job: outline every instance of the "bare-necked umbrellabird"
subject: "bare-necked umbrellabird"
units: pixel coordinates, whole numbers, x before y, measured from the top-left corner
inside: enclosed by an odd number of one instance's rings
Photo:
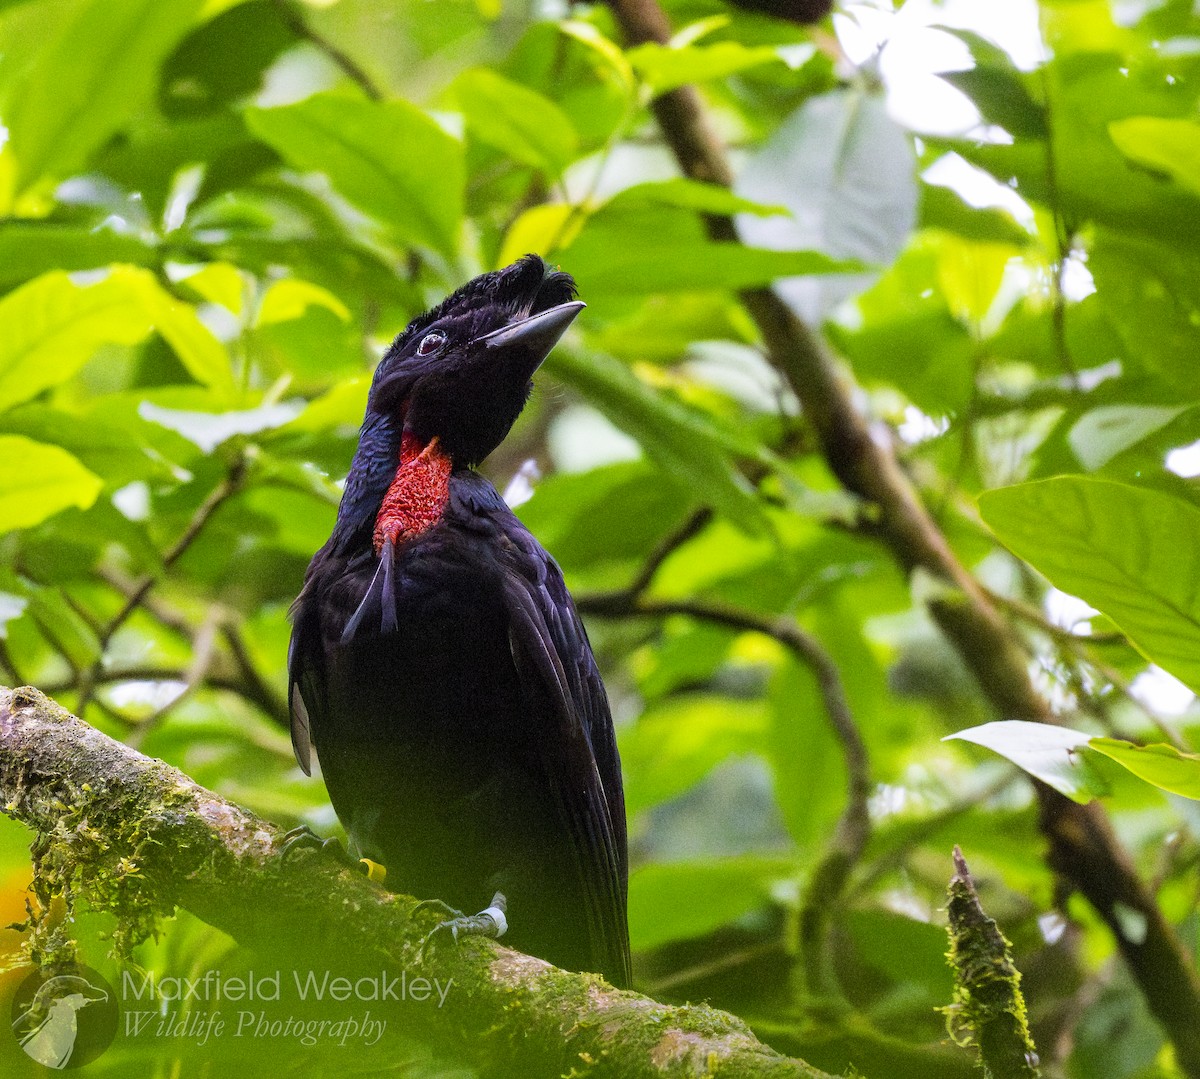
[[[479,276],[409,324],[388,349],[374,375],[363,425],[331,537],[312,560],[296,605],[289,660],[293,746],[306,774],[314,746],[332,802],[357,855],[386,865],[390,888],[470,911],[486,905],[496,891],[506,896],[513,946],[569,969],[599,972],[619,986],[631,980],[626,905],[626,830],[620,768],[607,699],[586,634],[555,562],[512,513],[490,482],[473,470],[504,439],[530,394],[531,377],[581,309],[572,278],[532,254],[503,269]]]

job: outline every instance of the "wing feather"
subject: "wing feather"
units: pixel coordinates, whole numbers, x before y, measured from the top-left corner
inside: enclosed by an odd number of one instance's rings
[[[538,740],[547,755],[546,771],[555,784],[555,793],[574,839],[587,905],[586,914],[600,964],[610,977],[628,984],[631,978],[626,910],[627,866],[624,808],[616,746],[608,704],[586,635],[557,567],[528,534],[517,539],[522,558],[504,576],[504,597],[510,620],[510,647],[532,715],[546,714],[555,727]]]

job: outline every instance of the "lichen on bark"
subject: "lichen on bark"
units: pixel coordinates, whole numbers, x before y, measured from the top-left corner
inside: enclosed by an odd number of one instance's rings
[[[959,1046],[976,1046],[983,1069],[989,1079],[1039,1079],[1038,1057],[1028,1026],[1026,1008],[1020,986],[1021,976],[1011,957],[1011,946],[995,922],[982,908],[974,883],[960,849],[954,848],[955,875],[950,879],[948,911],[950,948],[947,957],[955,975],[956,985],[953,1002],[945,1009],[948,1033]]]

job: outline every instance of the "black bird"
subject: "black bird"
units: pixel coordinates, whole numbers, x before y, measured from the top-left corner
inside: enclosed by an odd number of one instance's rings
[[[513,946],[572,970],[599,972],[618,986],[629,985],[626,830],[620,768],[608,703],[587,636],[555,562],[511,512],[490,482],[473,470],[503,440],[529,397],[532,375],[581,309],[573,279],[530,254],[506,268],[479,276],[411,323],[392,343],[375,372],[363,425],[331,537],[312,560],[294,610],[289,662],[293,747],[306,774],[314,745],[334,808],[357,854],[387,866],[389,888],[465,910],[479,909],[499,890],[507,898]]]

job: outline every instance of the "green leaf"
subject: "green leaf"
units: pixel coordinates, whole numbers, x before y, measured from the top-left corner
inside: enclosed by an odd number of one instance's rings
[[[771,725],[768,741],[777,803],[793,841],[803,848],[815,843],[833,828],[845,798],[846,785],[844,759],[828,719],[816,679],[811,670],[789,656],[775,671],[770,683]]]
[[[69,507],[87,508],[94,502],[103,485],[101,480],[87,469],[72,455],[59,447],[40,443],[18,435],[0,435],[0,532],[31,527]]]
[[[941,73],[939,77],[965,94],[978,108],[985,121],[999,125],[1016,138],[1029,139],[1046,138],[1047,128],[1044,108],[1032,98],[1019,72],[1011,67],[978,64],[971,70]]]
[[[265,325],[300,318],[310,306],[315,305],[326,308],[343,321],[349,321],[351,317],[350,311],[341,300],[326,289],[312,283],[295,279],[285,279],[273,283],[264,295],[257,314],[256,325]]]
[[[1140,746],[1121,740],[1098,736],[1089,741],[1089,747],[1112,759],[1140,778],[1163,790],[1195,800],[1200,800],[1200,755],[1184,753],[1169,744],[1156,744]]]
[[[246,112],[247,125],[298,169],[325,172],[333,186],[350,201],[407,240],[424,244],[448,254],[453,253],[463,208],[465,174],[462,145],[422,111],[403,101],[375,102],[322,93],[291,105],[268,109],[253,108]]]
[[[202,268],[180,280],[181,285],[207,301],[224,307],[236,316],[241,316],[248,284],[243,278],[243,272],[228,262],[207,262]]]
[[[1027,246],[1033,242],[1033,236],[1007,212],[995,207],[976,207],[967,203],[958,192],[951,188],[929,183],[921,183],[920,224],[922,228],[935,228],[950,232],[969,240],[1018,246]]]
[[[474,137],[518,161],[557,176],[572,161],[578,148],[578,138],[569,118],[554,102],[533,90],[484,67],[463,73],[455,82],[456,97],[465,116],[468,132]]]
[[[1146,370],[1169,384],[1179,401],[1197,399],[1194,371],[1197,327],[1200,323],[1200,257],[1188,245],[1146,240],[1111,228],[1096,228],[1087,261],[1098,291],[1088,300],[1093,300],[1118,338],[1121,363],[1132,370]]]
[[[579,234],[586,220],[586,214],[581,208],[565,203],[542,203],[522,212],[509,228],[495,264],[496,268],[507,266],[529,252],[538,252],[550,256],[572,242]]]
[[[769,46],[748,47],[732,40],[708,45],[690,45],[679,47],[648,42],[626,52],[629,62],[656,95],[688,83],[698,83],[726,77],[749,68],[772,62],[783,62],[776,48]]]
[[[617,82],[628,97],[632,97],[636,88],[636,78],[624,51],[614,42],[603,34],[592,24],[582,20],[569,19],[557,24],[562,33],[578,41],[593,53],[600,65],[613,73]]]
[[[973,391],[972,358],[977,346],[967,328],[951,313],[946,297],[942,294],[940,237],[926,234],[913,243],[878,281],[855,301],[858,315],[847,322],[833,319],[826,326],[835,345],[850,361],[860,381],[898,388],[925,413],[936,416],[965,407]]]
[[[730,756],[762,751],[768,726],[764,701],[743,701],[712,695],[686,694],[671,698],[640,716],[636,723],[622,730],[619,744],[625,785],[627,811],[631,815],[677,796],[694,786],[718,764]]]
[[[286,8],[260,0],[218,0],[206,4],[204,14],[210,18],[189,34],[163,67],[161,105],[164,112],[172,118],[211,114],[254,96],[262,86],[265,74],[281,53],[303,40],[302,26]]]
[[[0,339],[0,409],[13,406],[71,378],[86,363],[98,346],[105,343],[134,344],[147,336],[151,325],[143,307],[132,298],[126,281],[112,277],[87,287],[76,286],[65,273],[52,272],[30,282],[0,300],[0,324],[6,328]]]
[[[634,296],[711,289],[740,289],[767,285],[781,278],[803,275],[849,273],[862,269],[861,264],[851,260],[838,260],[817,251],[779,251],[748,247],[735,243],[716,243],[702,240],[646,245],[644,232],[636,239],[623,228],[610,230],[598,224],[587,227],[563,255],[585,294]]]
[[[754,448],[722,429],[709,416],[650,388],[620,361],[596,354],[586,355],[558,347],[547,361],[548,371],[576,389],[616,425],[636,439],[667,473],[693,485],[705,499],[741,527],[759,531],[765,519],[753,489],[730,461],[732,454]]]
[[[1145,657],[1200,691],[1200,508],[1161,492],[1093,478],[1059,477],[986,492],[978,499],[983,518],[1005,545],[1047,577],[1056,587],[1077,596],[1109,616]]]
[[[102,649],[96,632],[67,600],[62,590],[56,587],[32,587],[29,591],[29,613],[52,642],[69,660],[76,669],[86,669],[101,658]]]
[[[629,884],[629,916],[631,944],[635,950],[644,950],[674,941],[701,936],[769,903],[771,883],[789,875],[794,869],[794,861],[787,858],[744,856],[729,859],[647,865],[632,873]]]
[[[888,909],[858,908],[847,912],[845,925],[855,944],[859,957],[869,966],[887,974],[892,981],[907,988],[920,986],[934,1004],[951,999],[954,986],[953,975],[946,961],[946,931],[942,926],[919,920]]]
[[[673,179],[637,183],[621,191],[608,202],[609,207],[634,207],[666,205],[696,210],[708,214],[731,215],[737,213],[748,213],[760,216],[789,215],[789,209],[783,204],[765,204],[739,196],[724,186],[678,177]]]
[[[1004,720],[985,724],[946,736],[942,741],[961,740],[983,746],[994,751],[1074,801],[1084,803],[1109,791],[1103,779],[1082,753],[1089,743],[1089,735],[1062,727],[1026,721]]]
[[[1001,183],[1012,184],[1026,201],[1052,202],[1067,219],[1081,224],[1091,221],[1139,236],[1151,236],[1173,248],[1200,244],[1200,198],[1194,190],[1181,184],[1166,184],[1145,169],[1131,164],[1114,143],[1109,126],[1132,117],[1174,113],[1185,107],[1176,88],[1166,79],[1131,78],[1124,58],[1114,55],[1058,56],[1043,68],[1053,89],[1054,111],[1055,188],[1052,194],[1047,185],[1045,142],[1019,138],[1009,145],[968,140],[932,140],[993,174]],[[1092,14],[1099,13],[1100,5],[1076,5]]]
[[[172,477],[171,468],[159,453],[151,449],[139,430],[140,424],[120,424],[85,413],[56,408],[37,402],[29,402],[0,414],[0,432],[22,435],[36,441],[57,445],[77,457],[84,466],[103,479],[107,487],[115,488],[137,480],[169,481]]]
[[[115,284],[127,286],[140,301],[155,328],[167,342],[188,371],[198,382],[230,394],[234,387],[231,360],[224,346],[203,323],[193,307],[167,293],[149,271],[117,266],[111,276]]]
[[[37,5],[36,26],[19,19],[3,24],[17,39],[0,40],[0,50],[5,57],[0,84],[0,111],[12,139],[4,154],[14,154],[17,170],[16,191],[24,191],[44,176],[62,179],[84,162],[90,153],[149,101],[158,81],[159,65],[199,16],[203,0],[90,0],[73,6],[66,18],[45,20],[45,5]],[[26,57],[26,62],[14,62],[14,57]]]
[[[11,221],[0,225],[0,289],[11,288],[51,270],[72,271],[95,269],[114,263],[153,265],[159,256],[155,248],[141,236],[118,234],[106,228],[94,229],[48,224],[40,222]]]
[[[610,563],[641,559],[696,507],[695,493],[644,459],[606,465],[580,473],[557,472],[537,482],[532,498],[518,508],[518,515],[568,572]]]
[[[1138,116],[1109,123],[1109,133],[1121,153],[1132,162],[1164,174],[1195,194],[1200,194],[1200,124],[1189,120],[1179,120],[1153,116]]]
[[[964,93],[976,105],[985,121],[1001,126],[1017,139],[1036,140],[1047,137],[1047,126],[1044,107],[1030,94],[1029,81],[1036,76],[1027,76],[1017,68],[1008,54],[987,38],[970,30],[942,25],[939,30],[960,39],[970,51],[975,66],[970,70],[940,73],[939,77]]]
[[[201,383],[229,393],[234,385],[227,350],[201,322],[194,308],[167,293],[148,270],[116,265],[105,279],[91,286],[77,286],[62,272],[44,274],[0,300],[0,323],[9,329],[0,346],[0,407],[10,407],[69,379],[86,363],[101,343],[133,344],[142,340],[153,326],[163,336],[191,375]]]
[[[364,376],[341,381],[324,394],[312,400],[296,418],[279,428],[280,434],[325,432],[332,429],[351,436],[358,432],[366,408],[370,379]]]

